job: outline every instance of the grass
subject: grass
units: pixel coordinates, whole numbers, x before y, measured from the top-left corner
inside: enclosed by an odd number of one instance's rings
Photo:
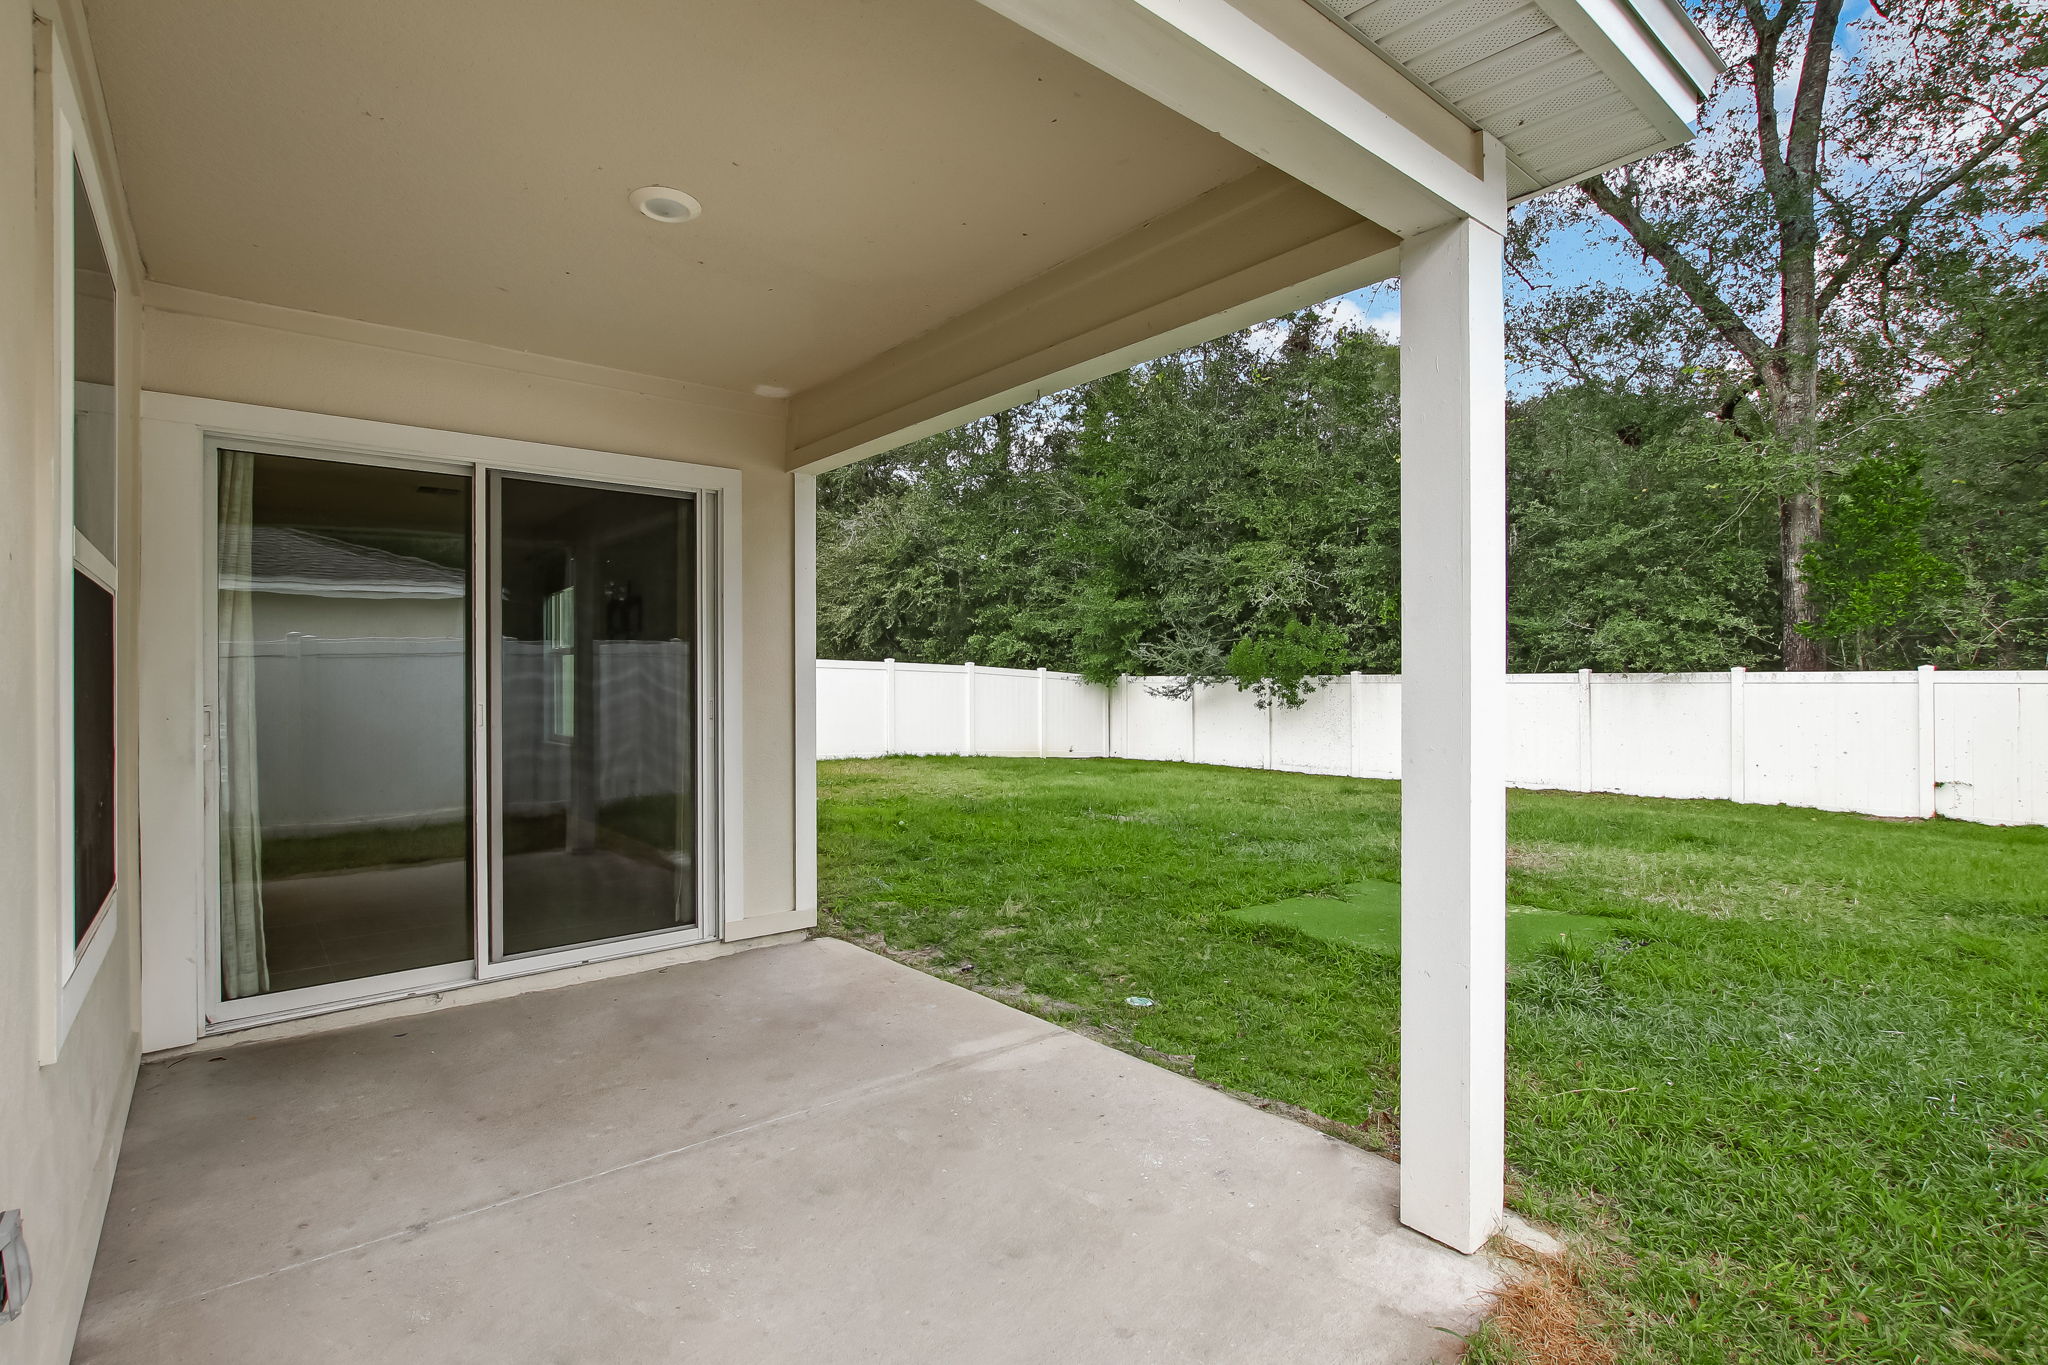
[[[1397,955],[1400,947],[1400,886],[1398,882],[1370,879],[1337,889],[1324,896],[1294,898],[1270,905],[1249,907],[1230,912],[1234,918],[1248,922],[1292,927],[1308,936]],[[1554,944],[1576,943],[1584,947],[1622,931],[1627,922],[1611,917],[1575,915],[1510,903],[1506,906],[1505,945],[1509,963],[1522,962]]]
[[[2048,830],[1884,821],[1786,808],[1549,793],[1510,794],[1510,900],[1619,923],[1604,942],[1547,945],[1511,968],[1508,1142],[1514,1206],[1580,1235],[1592,1328],[1623,1361],[2048,1362]],[[1399,875],[1397,784],[1141,762],[936,758],[822,764],[822,866],[828,930],[914,956],[926,969],[1009,998],[1217,1085],[1314,1111],[1368,1144],[1392,1144],[1398,966],[1389,954],[1238,918],[1231,912]],[[1474,1358],[1504,1361],[1538,1356],[1498,1330],[1484,1335]]]

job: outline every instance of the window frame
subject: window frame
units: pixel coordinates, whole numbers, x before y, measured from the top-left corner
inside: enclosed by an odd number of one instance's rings
[[[46,507],[52,539],[50,564],[56,611],[52,635],[54,800],[50,921],[54,939],[51,965],[57,990],[54,1029],[45,1061],[55,1061],[119,935],[122,904],[131,870],[126,854],[128,803],[124,796],[127,763],[120,744],[123,716],[120,700],[126,675],[122,638],[125,615],[119,566],[126,529],[120,399],[125,381],[126,306],[132,283],[118,236],[106,180],[61,37],[52,35],[47,73],[49,120],[42,177],[50,241],[53,371],[54,505]],[[113,599],[115,752],[113,782],[114,880],[81,936],[76,921],[76,856],[75,573],[86,575]],[[74,183],[85,192],[109,267],[114,289],[114,380],[110,393],[115,445],[112,536],[116,558],[110,559],[77,528],[75,503],[77,476],[76,422],[82,406],[75,387],[76,283]]]

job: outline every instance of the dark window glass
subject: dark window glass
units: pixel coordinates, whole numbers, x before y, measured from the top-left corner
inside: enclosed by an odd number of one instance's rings
[[[83,941],[113,889],[115,880],[115,835],[114,598],[88,575],[73,571],[73,773],[75,870],[73,924],[74,944]]]
[[[116,558],[116,456],[114,402],[115,360],[115,294],[112,272],[89,196],[74,166],[73,380],[73,520],[78,531],[112,563]]]
[[[696,637],[694,504],[688,498],[624,489],[571,485],[505,476],[498,480],[499,567],[497,669],[500,709],[501,804],[498,846],[502,916],[500,954],[508,956],[685,927],[696,923],[695,707],[693,665]]]
[[[227,450],[219,452],[217,735],[221,785],[220,948],[224,999],[369,978],[464,961],[472,956],[469,679],[470,481],[454,474]]]

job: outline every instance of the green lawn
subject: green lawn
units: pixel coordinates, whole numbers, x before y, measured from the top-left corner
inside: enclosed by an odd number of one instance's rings
[[[1592,1285],[1622,1359],[1658,1361],[2048,1362],[2048,830],[1881,821],[1793,809],[1550,793],[1510,795],[1510,900],[1526,907],[1617,920],[1613,935],[1521,953],[1510,975],[1509,1140],[1513,1204],[1605,1249]],[[825,928],[911,955],[919,964],[1227,1088],[1296,1105],[1347,1126],[1368,1146],[1394,1141],[1397,963],[1385,952],[1230,913],[1399,875],[1397,784],[1171,764],[940,758],[821,764]],[[1479,1355],[1512,1360],[1511,1348],[1491,1341]]]

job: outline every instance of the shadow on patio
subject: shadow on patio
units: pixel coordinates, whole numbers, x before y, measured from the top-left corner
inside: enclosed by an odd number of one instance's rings
[[[836,941],[819,940],[279,1042],[196,1053],[143,1068],[77,1350],[77,1362],[580,1361],[1242,1361],[1260,1357],[1403,1362],[1454,1358],[1499,1272],[1486,1258],[1464,1258],[1396,1225],[1393,1165],[993,1001]]]

